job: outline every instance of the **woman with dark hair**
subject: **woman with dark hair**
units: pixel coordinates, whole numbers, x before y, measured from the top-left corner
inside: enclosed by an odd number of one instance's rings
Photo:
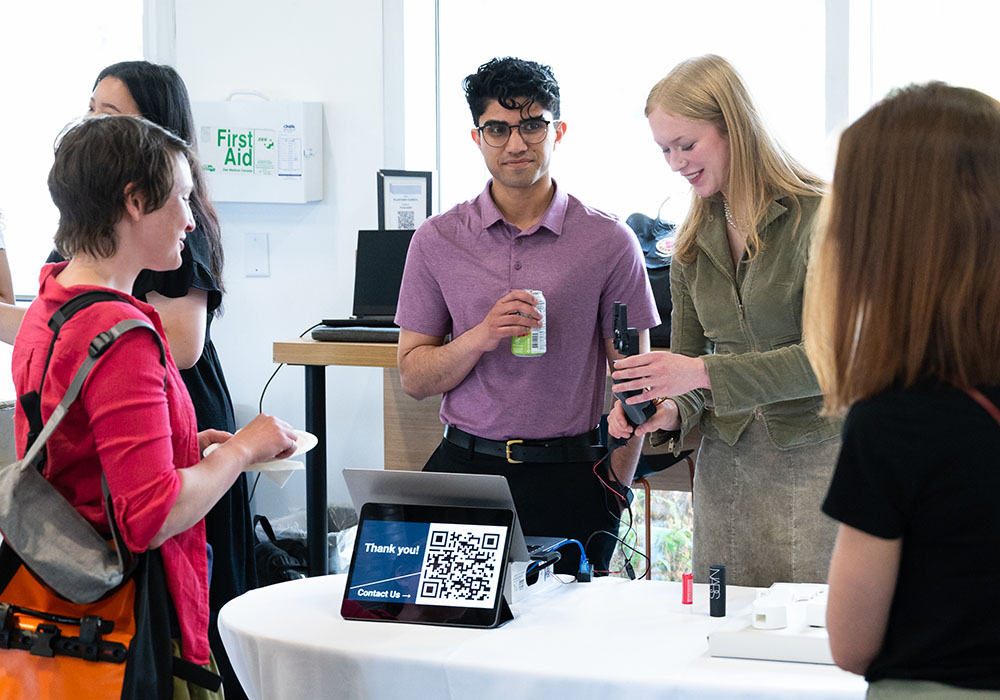
[[[188,236],[178,269],[164,271],[142,270],[132,289],[133,296],[152,305],[161,316],[173,356],[193,402],[199,431],[213,428],[234,433],[236,426],[232,402],[210,331],[213,318],[220,312],[224,289],[222,280],[223,254],[219,222],[214,208],[208,197],[203,173],[198,167],[192,171],[193,189],[189,200],[196,227]],[[108,66],[97,76],[87,114],[133,115],[143,117],[163,127],[194,147],[197,138],[187,88],[174,68],[142,61],[127,61]],[[257,586],[252,525],[246,474],[242,474],[206,516],[207,541],[214,550],[210,594],[213,617],[210,631],[213,649],[227,681],[226,690],[231,698],[240,698],[243,692],[230,668],[215,623],[216,613],[227,601]],[[62,259],[55,253],[48,262]]]
[[[892,93],[846,130],[840,140],[826,226],[817,245],[806,297],[806,345],[830,411],[847,410],[842,448],[823,510],[841,523],[830,565],[827,625],[835,663],[870,680],[869,698],[1000,698],[1000,609],[993,598],[1000,585],[1000,459],[1000,320],[1000,288],[995,277],[1000,266],[1000,102],[975,90],[931,82]]]
[[[219,430],[233,428],[232,405],[210,334],[210,321],[219,311],[224,290],[222,281],[223,253],[219,223],[214,207],[208,198],[203,174],[200,170],[192,173],[194,185],[190,204],[196,223],[180,268],[166,272],[142,271],[133,292],[158,307],[164,307],[171,348],[195,403],[200,425],[210,423]],[[143,117],[169,130],[194,147],[196,140],[189,98],[183,81],[173,67],[140,61],[117,63],[102,70],[96,81],[88,109],[88,114],[125,114]]]

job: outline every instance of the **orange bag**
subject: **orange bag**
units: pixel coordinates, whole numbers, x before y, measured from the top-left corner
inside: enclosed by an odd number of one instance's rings
[[[171,700],[176,677],[213,690],[221,683],[221,678],[190,662],[173,656],[171,626],[173,614],[160,551],[152,549],[137,556],[137,567],[123,584],[97,602],[80,604],[67,601],[41,582],[5,543],[0,544],[0,700],[115,700]]]
[[[133,558],[118,535],[108,493],[105,489],[106,512],[115,540],[112,548],[46,481],[47,490],[27,492],[41,497],[17,498],[21,474],[37,475],[40,465],[29,459],[24,470],[20,461],[2,469],[12,475],[3,494],[4,542],[0,543],[0,699],[65,700],[170,700],[175,678],[215,692],[223,680],[218,675],[172,654],[171,625],[174,613],[159,550],[149,550]],[[64,410],[73,400],[95,360],[117,337],[135,327],[151,327],[143,322],[126,320],[94,339],[85,361],[59,406]],[[43,428],[37,391],[20,397],[32,428],[28,441],[37,454],[46,437],[58,424],[62,414],[55,412]],[[50,356],[61,324],[82,308],[96,302],[121,298],[109,292],[88,292],[73,298],[53,314],[50,324],[54,330]],[[27,567],[28,561],[51,587]],[[166,363],[165,351],[160,343],[160,361]],[[23,561],[11,544],[25,555]]]
[[[37,579],[22,565],[0,595],[0,621],[4,626],[0,631],[0,700],[30,698],[73,698],[77,700],[107,700],[121,697],[129,645],[135,634],[135,581],[130,579],[103,599],[91,604],[79,605],[60,599]],[[105,628],[110,622],[114,628],[102,635],[95,620],[85,620],[83,625],[54,620],[53,615],[78,620],[87,616],[99,617]],[[44,618],[27,611],[43,611]],[[76,653],[85,658],[73,657],[69,653]]]

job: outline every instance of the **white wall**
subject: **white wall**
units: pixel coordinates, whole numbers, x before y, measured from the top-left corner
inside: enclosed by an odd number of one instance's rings
[[[324,102],[325,132],[325,194],[322,202],[303,205],[218,204],[226,256],[225,314],[212,327],[235,405],[238,424],[244,424],[256,413],[261,389],[273,370],[272,341],[294,338],[324,317],[349,316],[351,309],[356,231],[377,226],[376,171],[386,166],[383,78],[383,2],[285,0],[281,5],[267,0],[176,0],[176,66],[186,82],[193,100],[223,100],[233,90],[256,90],[276,99]],[[381,467],[383,463],[382,370],[332,367],[327,370],[329,492],[332,501],[348,502],[340,471],[344,467]],[[264,411],[281,417],[298,427],[304,427],[304,369],[286,365],[272,382],[264,401]],[[299,471],[281,491],[266,479],[260,479],[255,508],[273,518],[305,506],[304,473]],[[267,232],[270,240],[270,277],[250,279],[243,274],[243,237],[250,232]]]

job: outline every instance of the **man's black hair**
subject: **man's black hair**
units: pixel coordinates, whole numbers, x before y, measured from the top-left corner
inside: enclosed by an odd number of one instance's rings
[[[550,111],[555,119],[560,119],[560,102],[559,87],[550,66],[511,57],[493,59],[479,67],[477,72],[464,78],[463,85],[475,125],[479,127],[479,119],[485,111],[488,100],[495,99],[505,109],[519,109],[523,113],[535,103]]]

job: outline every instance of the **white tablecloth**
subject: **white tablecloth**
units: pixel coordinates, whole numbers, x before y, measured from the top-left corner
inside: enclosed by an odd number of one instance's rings
[[[514,606],[515,619],[501,628],[484,630],[345,620],[339,614],[346,576],[336,575],[295,581],[252,591],[228,603],[220,613],[221,635],[238,676],[252,699],[357,698],[395,700],[399,698],[580,700],[692,698],[861,700],[867,687],[863,679],[831,666],[709,657],[706,636],[725,619],[708,617],[706,586],[695,585],[695,605],[681,606],[680,584],[607,578],[543,591]],[[755,590],[730,586],[728,590],[728,612],[748,608]]]

